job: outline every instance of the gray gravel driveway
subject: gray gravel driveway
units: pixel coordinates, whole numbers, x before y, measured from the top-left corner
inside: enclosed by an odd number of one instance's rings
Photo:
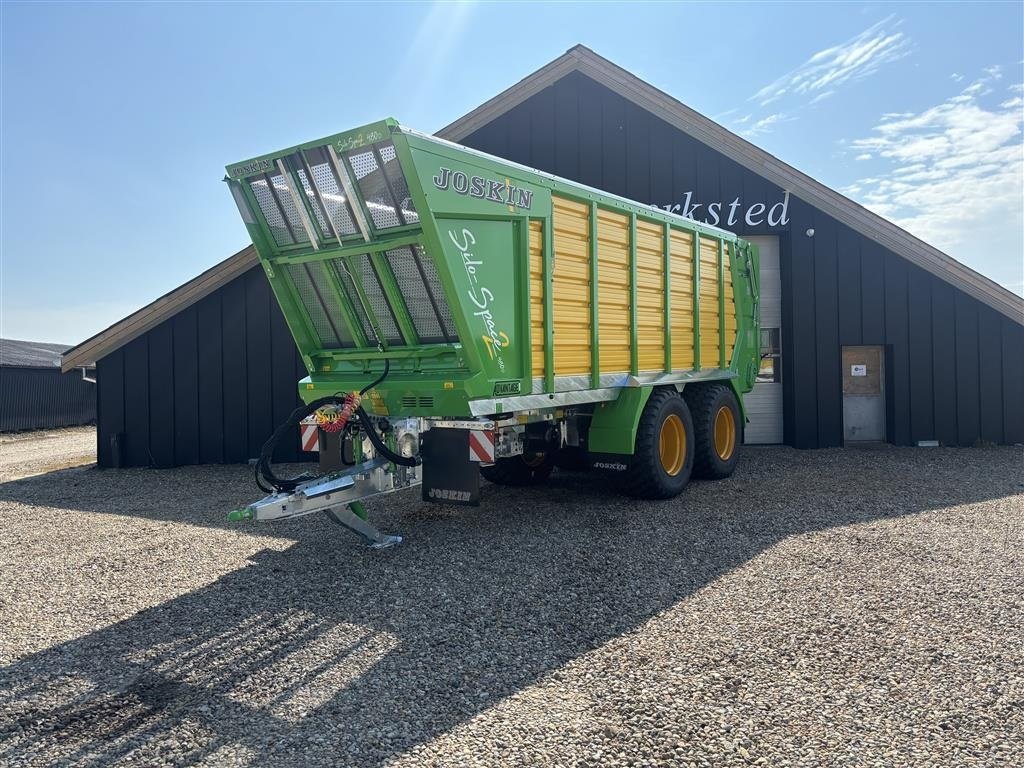
[[[664,503],[632,503],[588,475],[557,474],[547,487],[520,490],[485,486],[481,508],[438,508],[406,493],[367,504],[382,529],[407,536],[397,550],[372,553],[324,517],[273,525],[228,525],[223,512],[256,496],[248,467],[108,471],[71,469],[0,484],[0,765],[628,765],[943,766],[1020,764],[1024,730],[1024,453],[1019,449],[899,449],[799,451],[783,448],[745,449],[733,479],[692,485],[680,498]]]

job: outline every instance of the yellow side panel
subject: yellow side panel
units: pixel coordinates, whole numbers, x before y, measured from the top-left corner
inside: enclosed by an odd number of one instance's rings
[[[589,205],[553,196],[553,240],[554,256],[552,292],[555,376],[590,373],[591,361],[590,328]]]
[[[544,343],[545,339],[544,328],[543,281],[543,222],[531,221],[529,225],[530,294],[531,359],[532,377],[544,377]]]
[[[719,290],[718,267],[718,241],[702,237],[700,247],[700,320],[701,368],[719,367]]]
[[[602,373],[628,372],[630,368],[629,220],[628,216],[598,209],[598,272],[600,367]]]
[[[672,229],[670,235],[671,281],[672,362],[674,369],[690,369],[693,364],[693,316],[692,311],[693,301],[692,234]]]
[[[664,369],[664,257],[664,228],[660,224],[638,220],[636,249],[637,265],[638,367],[640,371],[658,371]]]

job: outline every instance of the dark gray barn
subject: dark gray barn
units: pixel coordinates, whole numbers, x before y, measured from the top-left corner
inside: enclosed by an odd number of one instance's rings
[[[307,374],[254,252],[250,246],[65,354],[65,369],[90,359],[96,359],[98,389],[97,453],[99,466],[173,466],[204,463],[240,463],[256,456],[271,431],[299,404],[297,381]],[[299,451],[298,433],[293,440],[284,440],[275,456],[280,462],[310,458]]]
[[[578,46],[438,133],[445,138],[633,199],[670,208],[718,224],[756,241],[761,248],[762,375],[749,400],[748,442],[783,443],[802,448],[836,446],[859,439],[876,439],[906,446],[933,440],[946,445],[1024,443],[1024,300],[725,129],[582,46]],[[100,380],[99,453],[101,466],[117,462],[111,443],[121,443],[123,462],[133,465],[242,461],[257,454],[260,444],[297,401],[296,380],[306,375],[251,249],[247,249],[65,355],[65,368],[97,360]]]
[[[65,345],[5,339],[0,339],[0,432],[55,428],[91,424],[96,420],[96,386],[77,372],[61,373],[61,354],[69,348]]]
[[[762,251],[762,355],[781,356],[781,366],[752,392],[752,427],[762,442],[782,442],[801,448],[838,446],[851,437],[844,428],[844,382],[844,347],[850,360],[878,354],[882,366],[879,439],[903,445],[931,439],[947,445],[1024,442],[1024,300],[846,198],[820,184],[582,46],[577,47],[438,133],[445,138],[639,201],[667,207],[722,226],[758,242]]]

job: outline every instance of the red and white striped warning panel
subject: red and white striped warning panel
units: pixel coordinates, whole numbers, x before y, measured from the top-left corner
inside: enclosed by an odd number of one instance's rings
[[[300,424],[300,445],[302,451],[311,452],[319,452],[318,424],[314,421],[303,420]]]
[[[494,431],[472,430],[469,433],[469,455],[470,461],[486,463],[493,463],[495,458]]]

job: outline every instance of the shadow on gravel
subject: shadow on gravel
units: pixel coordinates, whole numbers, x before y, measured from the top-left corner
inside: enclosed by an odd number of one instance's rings
[[[395,551],[371,552],[324,519],[287,523],[262,531],[298,539],[284,552],[263,551],[249,566],[109,627],[20,660],[0,670],[0,763],[105,765],[130,756],[141,764],[241,761],[272,765],[379,765],[451,729],[572,660],[639,625],[788,536],[1020,493],[1023,485],[1019,449],[919,451],[892,448],[879,452],[746,449],[735,478],[717,483],[696,483],[671,503],[635,503],[615,495],[607,484],[586,475],[556,475],[546,487],[520,490],[488,486],[480,509],[437,509],[408,493],[370,505],[371,514],[386,531],[402,531],[407,541]],[[225,499],[247,500],[249,474],[242,468],[133,472],[130,502],[111,504],[109,473],[79,470],[0,486],[0,499],[134,515],[219,527]],[[146,512],[145,498],[182,487],[188,478],[190,494],[217,498],[214,508],[198,498]]]

